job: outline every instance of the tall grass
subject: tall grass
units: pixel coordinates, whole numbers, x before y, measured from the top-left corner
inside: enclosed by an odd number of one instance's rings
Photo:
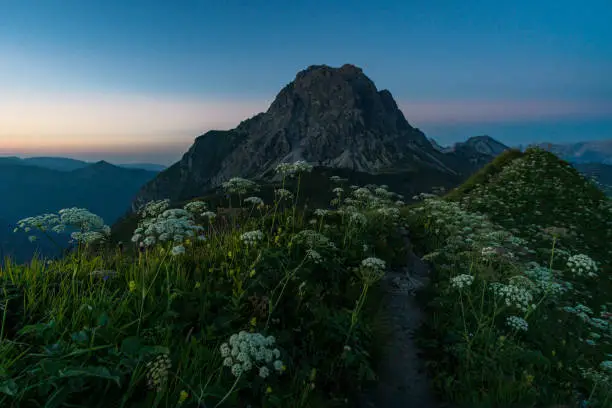
[[[375,377],[373,356],[380,354],[376,339],[377,281],[387,267],[401,259],[401,241],[395,232],[398,216],[394,194],[381,187],[353,189],[336,180],[345,195],[315,213],[297,207],[298,191],[279,193],[269,205],[245,196],[257,188],[236,178],[225,187],[241,197],[230,206],[246,208],[248,215],[230,220],[232,228],[220,228],[214,212],[199,200],[173,210],[166,201],[151,203],[141,211],[133,243],[120,249],[104,244],[105,234],[94,235],[87,218],[79,218],[82,228],[74,237],[80,249],[57,261],[37,259],[23,266],[8,262],[0,270],[0,298],[2,321],[0,333],[0,407],[231,407],[242,406],[281,407],[327,407],[353,404],[360,388]],[[48,223],[23,222],[23,229],[39,227],[48,233],[53,225],[63,225],[61,216],[46,215]],[[299,162],[280,172],[286,177],[298,177],[310,168]]]

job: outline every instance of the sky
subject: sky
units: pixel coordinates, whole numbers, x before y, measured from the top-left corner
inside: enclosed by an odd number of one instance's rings
[[[131,0],[0,0],[0,155],[36,156],[49,155],[115,162],[149,162],[170,164],[179,159],[196,137],[212,129],[228,129],[254,114],[265,111],[281,88],[294,79],[297,72],[317,63],[340,67],[347,62],[361,67],[380,89],[390,90],[410,124],[445,145],[485,133],[511,146],[547,141],[557,143],[612,138],[612,2],[608,0],[568,1],[434,1],[298,0],[286,1],[183,0],[179,1]]]

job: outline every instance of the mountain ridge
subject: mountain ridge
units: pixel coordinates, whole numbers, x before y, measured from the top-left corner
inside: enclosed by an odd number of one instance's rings
[[[362,69],[350,64],[346,64],[338,68],[322,65],[312,65],[297,73],[294,80],[282,88],[267,110],[241,122],[236,128],[224,131],[212,130],[198,137],[183,157],[142,188],[133,204],[133,210],[149,200],[162,199],[180,200],[201,195],[217,187],[229,178],[237,176],[259,180],[270,178],[276,165],[282,162],[305,161],[316,166],[348,169],[375,174],[381,172],[442,172],[451,177],[466,177],[481,164],[493,158],[478,152],[470,152],[470,158],[463,157],[464,151],[442,152],[433,146],[422,131],[410,125],[388,90],[378,90],[373,81],[364,74]]]
[[[61,157],[45,156],[22,158],[15,156],[4,156],[0,158],[0,165],[7,164],[12,164],[28,166],[34,166],[61,171],[72,171],[86,167],[96,163],[97,162],[88,162],[83,160]],[[149,163],[132,163],[118,164],[108,163],[117,167],[138,169],[159,172],[168,167],[159,164]]]

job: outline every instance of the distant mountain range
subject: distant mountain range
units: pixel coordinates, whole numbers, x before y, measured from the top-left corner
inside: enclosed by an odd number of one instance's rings
[[[76,164],[70,159],[49,158],[41,162],[50,166],[60,166],[63,170],[54,169],[37,165],[24,165],[21,159],[16,160],[3,158],[0,163],[0,254],[15,256],[19,260],[28,259],[37,248],[48,255],[50,247],[43,243],[36,245],[24,241],[24,237],[12,233],[15,222],[22,218],[57,211],[63,208],[74,207],[83,207],[104,218],[105,222],[110,225],[129,210],[131,202],[142,185],[154,178],[157,172],[140,169],[132,169],[113,165],[102,161],[72,170],[67,170],[69,166]]]
[[[538,146],[552,152],[562,159],[572,163],[600,163],[612,165],[612,137],[611,139],[598,141],[590,141],[574,143],[561,144],[545,143],[536,144]]]
[[[17,165],[23,165],[36,166],[61,171],[71,171],[84,168],[89,166],[93,163],[69,158],[57,157],[33,157],[29,158],[9,157],[0,157],[0,164],[4,164],[7,163]],[[160,172],[167,167],[162,165],[149,163],[129,163],[127,164],[116,164],[116,166],[125,168],[140,169],[156,172]]]

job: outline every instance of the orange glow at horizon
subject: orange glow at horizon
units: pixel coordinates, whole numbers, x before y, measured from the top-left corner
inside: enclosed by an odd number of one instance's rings
[[[124,94],[107,94],[27,93],[0,93],[0,154],[14,154],[18,152],[55,152],[60,153],[93,151],[122,152],[143,150],[156,151],[183,149],[189,146],[195,137],[211,129],[227,129],[236,127],[241,121],[267,109],[270,101],[260,100],[206,100],[161,96],[148,96]],[[583,118],[612,115],[612,105],[560,101],[433,101],[429,102],[399,102],[400,107],[411,124],[417,128],[425,124],[486,123],[499,122],[534,121],[553,118]]]

